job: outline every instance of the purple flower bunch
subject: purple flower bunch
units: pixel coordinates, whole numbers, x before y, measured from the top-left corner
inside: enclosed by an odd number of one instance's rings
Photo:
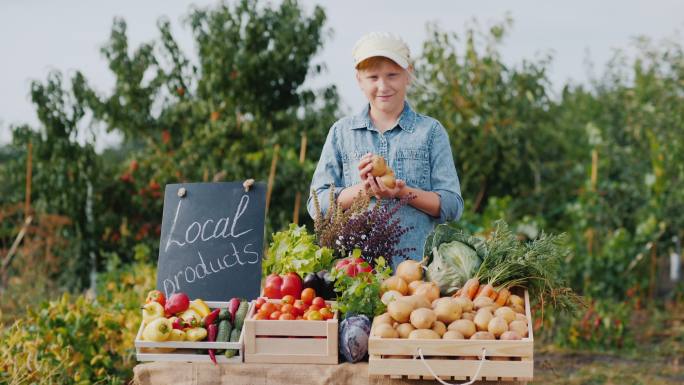
[[[400,208],[416,197],[410,194],[397,201],[379,200],[373,208],[353,214],[336,235],[332,248],[340,255],[346,256],[356,248],[360,249],[363,259],[374,267],[376,258],[383,257],[389,260],[394,256],[406,258],[407,254],[416,248],[406,248],[398,249],[397,247],[402,236],[412,229],[401,226],[400,221],[395,215]]]

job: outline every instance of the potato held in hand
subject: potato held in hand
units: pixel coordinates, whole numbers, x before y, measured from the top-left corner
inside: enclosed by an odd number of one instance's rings
[[[392,189],[396,187],[396,179],[393,171],[390,170],[389,172],[384,175],[380,177],[381,182],[388,188]]]
[[[374,177],[379,177],[382,183],[387,187],[392,189],[396,187],[396,179],[393,170],[388,167],[386,161],[382,156],[378,155],[374,155],[371,159],[371,166],[372,164],[371,175]]]
[[[371,162],[372,167],[371,174],[375,177],[379,177],[385,175],[387,172],[388,168],[386,164],[385,159],[381,156],[377,155],[373,155]]]

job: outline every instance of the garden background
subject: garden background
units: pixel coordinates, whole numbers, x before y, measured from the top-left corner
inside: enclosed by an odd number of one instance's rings
[[[314,59],[330,33],[324,8],[306,9],[294,0],[275,4],[246,0],[202,8],[191,8],[184,22],[195,40],[194,53],[180,50],[169,19],[159,18],[157,40],[130,47],[125,19],[115,19],[100,51],[116,81],[113,89],[94,89],[84,74],[53,71],[30,84],[30,93],[40,124],[10,126],[12,142],[0,148],[0,323],[0,383],[117,383],[130,380],[134,363],[133,338],[140,322],[139,305],[154,285],[162,206],[161,192],[166,183],[274,178],[268,210],[266,235],[285,228],[294,220],[312,227],[304,205],[296,206],[297,194],[304,200],[329,125],[342,115],[339,93],[334,86],[308,87],[304,82],[325,70]],[[449,134],[466,204],[461,226],[474,233],[487,233],[496,219],[503,218],[524,238],[533,239],[542,231],[568,234],[567,280],[587,301],[589,307],[572,316],[547,311],[536,323],[536,384],[663,384],[684,382],[684,283],[671,279],[671,270],[681,262],[679,242],[684,236],[684,54],[681,37],[659,42],[644,38],[632,42],[633,54],[616,51],[612,60],[585,84],[567,84],[559,94],[552,91],[547,71],[554,57],[530,58],[514,65],[504,64],[500,52],[515,22],[504,15],[494,26],[472,25],[455,31],[432,23],[416,63],[417,81],[408,98],[416,109],[441,121]],[[98,126],[123,137],[122,145],[99,152],[87,139]]]

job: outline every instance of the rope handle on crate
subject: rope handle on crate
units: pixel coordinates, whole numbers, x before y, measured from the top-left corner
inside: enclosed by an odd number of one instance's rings
[[[482,347],[482,356],[480,359],[480,364],[475,374],[470,381],[460,384],[451,384],[444,381],[437,375],[427,363],[423,356],[421,348],[418,348],[418,353],[421,359],[421,361],[431,374],[437,381],[443,385],[470,385],[474,383],[478,377],[484,363],[485,362],[486,348]]]

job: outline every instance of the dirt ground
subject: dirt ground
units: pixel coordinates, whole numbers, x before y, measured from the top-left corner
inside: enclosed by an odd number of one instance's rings
[[[651,385],[684,384],[684,356],[670,356],[658,354],[652,349],[648,349],[627,355],[579,352],[568,352],[554,351],[543,349],[535,352],[535,366],[534,381],[529,384],[578,385]]]

